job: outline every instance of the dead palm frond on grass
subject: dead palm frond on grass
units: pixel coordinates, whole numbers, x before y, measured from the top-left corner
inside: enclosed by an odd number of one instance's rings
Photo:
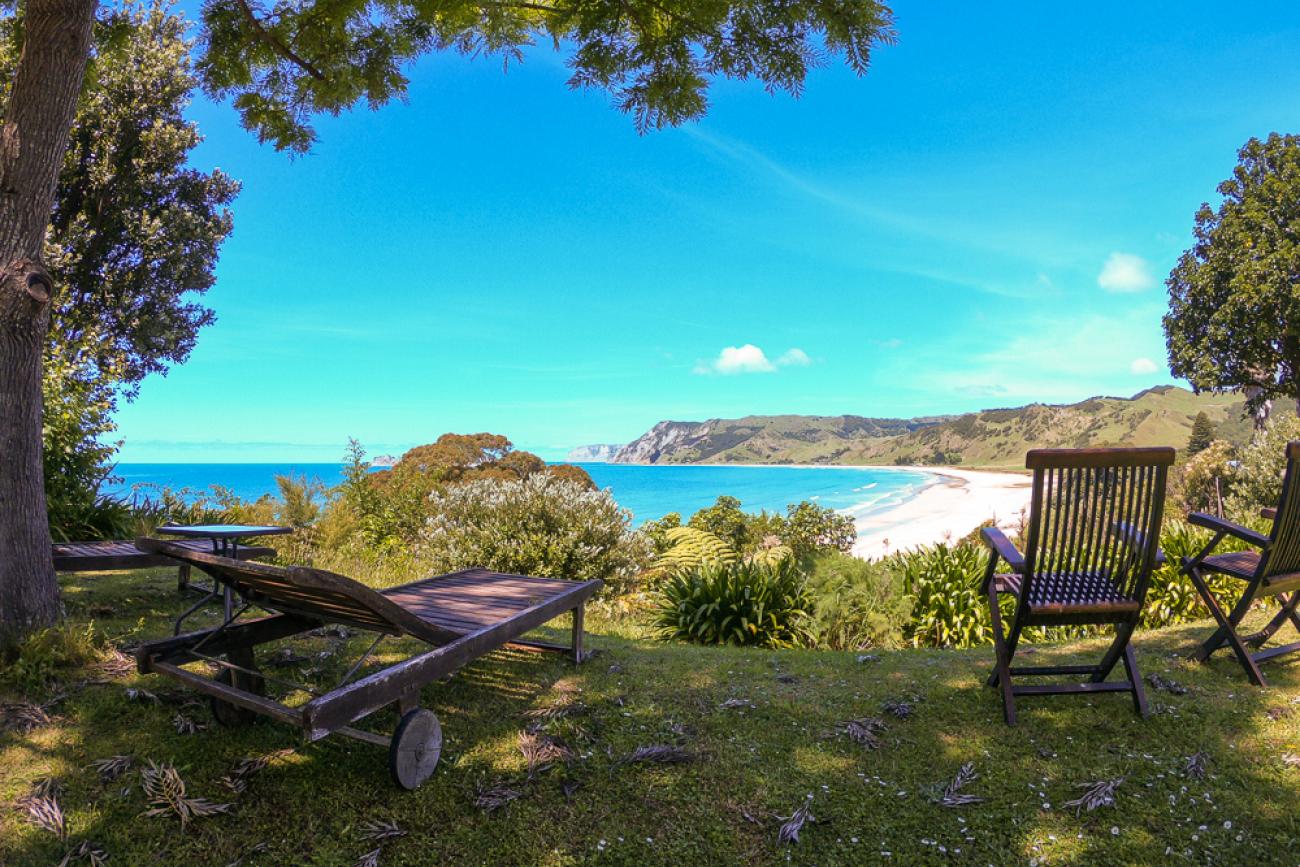
[[[530,777],[539,772],[547,769],[557,762],[568,762],[574,758],[574,752],[564,741],[556,737],[540,732],[520,731],[518,738],[519,748],[527,763]]]
[[[1184,775],[1191,779],[1199,780],[1204,778],[1206,774],[1208,762],[1208,755],[1202,751],[1198,751],[1185,759],[1184,770]]]
[[[33,794],[22,798],[18,805],[29,823],[56,836],[61,841],[66,840],[68,833],[66,818],[56,797]]]
[[[23,701],[0,703],[0,730],[11,730],[24,733],[49,724],[53,720],[42,706],[31,702]]]
[[[372,820],[362,824],[359,828],[362,838],[368,841],[381,843],[385,841],[406,836],[408,832],[400,828],[394,821]]]
[[[68,851],[59,863],[58,867],[70,867],[70,865],[84,861],[93,867],[104,867],[108,862],[109,856],[106,850],[92,841],[82,841],[78,846]]]
[[[967,762],[961,766],[955,777],[945,788],[938,802],[942,807],[952,808],[971,805],[984,802],[984,798],[960,791],[980,776],[975,772],[973,762]]]
[[[477,808],[485,812],[490,813],[505,806],[514,800],[522,796],[523,792],[502,781],[498,781],[488,784],[480,783],[476,788],[474,804]]]
[[[359,857],[353,867],[378,867],[381,853],[381,848],[376,848]]]
[[[873,751],[882,745],[880,734],[887,730],[887,726],[882,719],[872,717],[863,717],[845,721],[836,725],[833,731],[833,735],[843,736]]]
[[[228,803],[216,803],[204,798],[190,797],[187,792],[187,785],[176,769],[169,763],[157,765],[150,761],[147,768],[142,769],[141,774],[144,791],[150,807],[143,815],[149,817],[176,816],[184,828],[195,818],[207,817],[228,812],[231,807]]]
[[[1081,784],[1076,788],[1086,789],[1079,798],[1065,802],[1063,806],[1076,809],[1076,814],[1085,811],[1089,812],[1102,807],[1115,805],[1117,788],[1124,782],[1124,777]]]
[[[251,778],[266,768],[274,761],[292,754],[294,750],[290,747],[258,756],[241,758],[228,774],[221,779],[221,784],[236,794],[242,794],[246,789]]]
[[[816,818],[811,812],[811,807],[813,800],[813,795],[809,794],[803,803],[788,817],[778,816],[783,822],[778,831],[778,842],[786,844],[797,844],[800,839],[800,834],[805,824],[809,822],[816,823]]]
[[[101,782],[106,784],[114,781],[123,775],[133,765],[134,759],[129,755],[116,755],[93,761],[89,767],[93,768],[99,775]]]

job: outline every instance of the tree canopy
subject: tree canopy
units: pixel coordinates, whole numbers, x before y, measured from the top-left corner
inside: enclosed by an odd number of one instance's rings
[[[1195,216],[1194,245],[1183,254],[1167,280],[1170,308],[1164,322],[1172,374],[1186,378],[1196,390],[1245,389],[1251,410],[1278,396],[1300,399],[1300,136],[1272,133],[1264,141],[1252,137],[1239,152],[1239,162],[1231,177],[1217,188],[1223,199],[1216,210],[1204,203]]]
[[[639,131],[677,124],[705,114],[710,78],[760,79],[768,90],[800,94],[808,71],[839,55],[859,75],[867,70],[873,46],[894,41],[892,10],[876,0],[786,0],[769,4],[726,0],[450,0],[434,3],[411,0],[375,0],[365,3],[334,0],[281,0],[270,5],[253,0],[205,0],[199,69],[207,89],[215,98],[231,100],[246,127],[281,150],[308,151],[315,137],[310,120],[318,113],[336,114],[363,101],[373,108],[406,94],[406,66],[419,55],[442,50],[501,58],[505,65],[523,60],[525,50],[540,37],[568,54],[569,87],[606,90],[619,110],[632,115]]]

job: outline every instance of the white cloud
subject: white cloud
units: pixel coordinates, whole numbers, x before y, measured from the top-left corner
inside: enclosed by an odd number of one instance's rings
[[[764,373],[773,372],[776,368],[760,348],[752,344],[745,344],[738,347],[726,347],[721,351],[716,359],[711,362],[698,364],[694,370],[696,374],[713,373],[728,375],[751,373]]]
[[[1097,279],[1098,285],[1107,291],[1119,293],[1138,292],[1148,289],[1155,285],[1155,280],[1151,272],[1149,264],[1139,256],[1129,253],[1113,252],[1106,260]]]
[[[777,366],[809,366],[812,362],[811,358],[801,349],[796,347],[788,350],[781,355],[776,361]]]
[[[1130,372],[1134,374],[1141,375],[1152,374],[1158,372],[1159,368],[1155,362],[1148,358],[1142,357],[1133,360],[1130,365]]]

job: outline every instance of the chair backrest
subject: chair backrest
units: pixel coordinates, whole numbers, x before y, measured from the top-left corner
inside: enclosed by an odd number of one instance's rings
[[[1292,441],[1287,444],[1286,451],[1287,460],[1281,495],[1270,536],[1271,542],[1260,566],[1264,573],[1258,577],[1269,577],[1300,572],[1300,442]]]
[[[177,543],[151,538],[139,538],[135,544],[140,550],[163,555],[191,565],[232,588],[247,600],[269,610],[391,634],[408,634],[433,643],[444,643],[451,637],[448,633],[414,615],[380,593],[352,579],[326,571],[302,567],[281,567],[232,559],[201,551]]]
[[[1029,600],[1032,583],[1049,576],[1068,580],[1056,584],[1068,587],[1077,579],[1079,587],[1096,586],[1095,578],[1103,579],[1125,598],[1142,603],[1158,549],[1168,469],[1176,456],[1173,447],[1147,448],[1041,449],[1028,451],[1025,466],[1033,472],[1031,511],[1025,553],[1027,570],[1021,597]]]

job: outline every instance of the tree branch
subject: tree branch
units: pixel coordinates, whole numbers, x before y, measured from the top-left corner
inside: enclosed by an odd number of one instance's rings
[[[327,78],[315,65],[300,56],[288,45],[267,29],[261,20],[257,18],[246,0],[236,0],[247,22],[260,39],[282,57],[296,65],[317,80],[323,81]]]

